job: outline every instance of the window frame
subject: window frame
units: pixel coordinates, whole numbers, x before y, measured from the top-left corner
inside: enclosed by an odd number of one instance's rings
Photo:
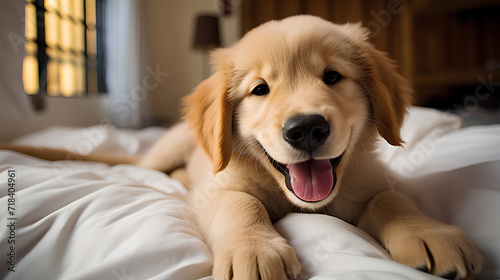
[[[59,87],[56,95],[49,94],[47,88],[48,84],[47,67],[51,58],[47,53],[46,28],[46,13],[54,13],[61,21],[64,17],[58,12],[47,10],[45,6],[45,0],[26,0],[24,5],[34,5],[36,10],[36,40],[30,40],[25,36],[26,41],[34,42],[37,46],[36,57],[38,64],[38,92],[28,95],[32,97],[36,109],[43,108],[43,96],[60,97],[74,98],[79,97],[86,97],[92,94],[104,94],[107,92],[106,83],[106,73],[104,37],[104,26],[103,22],[104,8],[104,0],[82,0],[83,19],[79,20],[70,16],[66,18],[76,24],[82,24],[83,30],[83,55],[74,49],[62,49],[59,45],[61,38],[58,38],[58,45],[52,48],[64,54],[79,58],[84,60],[84,86],[83,91],[74,91],[68,96],[63,95]],[[90,59],[89,56],[87,34],[89,30],[86,7],[88,1],[95,1],[95,29],[96,51],[95,58],[96,84],[97,92],[89,91],[89,72],[92,68],[89,64]],[[60,77],[61,69],[57,70],[58,80]],[[73,60],[67,63],[74,63]]]

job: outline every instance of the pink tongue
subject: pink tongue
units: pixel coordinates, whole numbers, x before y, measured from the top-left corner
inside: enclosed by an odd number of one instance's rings
[[[289,170],[291,181],[291,185],[294,192],[300,199],[310,202],[319,201],[324,199],[332,192],[334,178],[333,175],[332,165],[328,159],[322,160],[316,160],[312,159],[308,161],[294,164],[290,164],[287,166]]]

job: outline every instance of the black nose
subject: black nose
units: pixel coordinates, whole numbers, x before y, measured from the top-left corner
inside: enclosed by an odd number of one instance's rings
[[[297,115],[290,118],[286,121],[283,130],[283,139],[295,148],[311,152],[316,148],[324,143],[330,133],[329,125],[323,116],[316,114],[310,115]]]

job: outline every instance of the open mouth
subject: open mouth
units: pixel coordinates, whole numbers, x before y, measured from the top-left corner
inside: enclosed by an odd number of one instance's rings
[[[266,154],[272,164],[278,171],[284,175],[287,188],[297,196],[301,200],[305,202],[318,202],[323,200],[328,197],[335,187],[337,180],[336,168],[338,167],[342,158],[343,154],[333,159],[321,159],[323,160],[312,159],[302,162],[291,164],[284,164],[274,160],[266,151]]]

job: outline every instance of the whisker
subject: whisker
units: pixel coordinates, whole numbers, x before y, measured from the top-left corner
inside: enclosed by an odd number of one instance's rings
[[[258,177],[260,181],[260,176],[257,165],[257,161],[261,162],[260,163],[262,168],[262,161],[260,161],[258,159],[261,152],[265,150],[264,149],[261,144],[258,144],[262,147],[261,148],[257,155],[255,159],[255,162],[254,166],[258,176]]]
[[[241,140],[236,146],[233,150],[233,152],[237,150],[237,149],[241,144],[242,143],[249,138],[253,136],[251,135],[249,136],[248,136]]]
[[[244,166],[245,180],[247,180],[248,181],[246,168],[249,157],[251,155],[252,151],[259,147],[259,146],[263,146],[259,143],[248,152],[246,157],[245,159]],[[243,149],[238,158],[237,162],[238,162],[240,157],[245,149],[252,143],[257,141],[257,139],[254,139],[254,140],[247,144]]]
[[[240,158],[243,153],[244,150],[251,144],[252,144],[252,143],[257,141],[257,139],[255,139],[253,140],[244,146],[242,150],[240,152],[238,156],[236,164],[237,163],[238,163]]]
[[[249,151],[246,157],[245,162],[245,167],[246,165],[246,164],[250,155],[254,149],[258,148],[259,146],[262,147],[262,146],[260,143],[257,145]]]

